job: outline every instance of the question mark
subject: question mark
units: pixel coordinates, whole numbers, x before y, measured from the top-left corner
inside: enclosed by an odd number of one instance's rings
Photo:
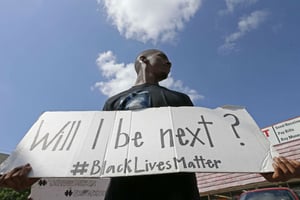
[[[234,117],[235,121],[235,123],[231,124],[231,126],[236,137],[239,138],[240,138],[240,137],[237,132],[235,128],[237,126],[240,124],[239,120],[235,115],[231,114],[225,114],[224,117],[230,116]],[[246,144],[242,142],[241,141],[240,145],[243,146]]]

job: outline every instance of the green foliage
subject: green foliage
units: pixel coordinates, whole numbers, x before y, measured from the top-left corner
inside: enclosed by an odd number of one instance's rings
[[[30,193],[30,190],[25,190],[21,192],[17,192],[11,189],[4,188],[0,188],[0,200],[27,200]]]

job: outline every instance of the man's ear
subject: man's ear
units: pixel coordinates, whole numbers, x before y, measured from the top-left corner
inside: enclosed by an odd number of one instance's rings
[[[147,58],[144,56],[140,56],[139,58],[139,62],[144,63],[148,62],[147,61]]]

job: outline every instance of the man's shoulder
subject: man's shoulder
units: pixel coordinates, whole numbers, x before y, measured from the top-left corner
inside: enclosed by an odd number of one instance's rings
[[[130,92],[131,88],[129,89],[124,91],[116,94],[112,96],[107,99],[104,105],[103,110],[110,111],[110,110],[114,110],[116,109],[114,105],[115,105],[115,101],[116,102],[122,98],[122,97]]]
[[[167,88],[163,87],[166,88],[164,89],[172,93],[185,96],[189,96],[184,93],[180,92],[179,91]]]
[[[123,95],[128,93],[128,90],[125,90],[125,91],[118,93],[108,98],[106,101],[107,102],[114,101],[112,100],[118,99],[123,96]]]
[[[161,86],[160,87],[162,88],[167,92],[171,93],[175,95],[182,96],[188,98],[190,97],[186,94],[175,90],[174,90]]]
[[[193,106],[193,104],[190,98],[187,94],[177,91],[167,88],[160,86],[164,91],[164,95],[168,100],[169,104],[171,102],[173,102],[171,106]]]

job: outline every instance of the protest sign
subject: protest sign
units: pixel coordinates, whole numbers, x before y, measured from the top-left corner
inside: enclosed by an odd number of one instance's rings
[[[0,167],[0,171],[4,172],[23,164],[30,163],[33,169],[28,176],[35,177],[104,177],[127,176],[181,172],[267,172],[273,169],[271,165],[273,153],[269,142],[263,135],[255,122],[245,109],[232,107],[212,109],[197,107],[163,107],[159,108],[151,108],[132,111],[92,111],[44,112],[28,132],[11,155]]]
[[[263,129],[262,130],[264,134],[273,146],[274,145],[280,144],[282,143],[289,142],[295,140],[300,139],[300,117],[295,117],[297,118],[290,119],[283,122],[281,122],[265,128]]]

